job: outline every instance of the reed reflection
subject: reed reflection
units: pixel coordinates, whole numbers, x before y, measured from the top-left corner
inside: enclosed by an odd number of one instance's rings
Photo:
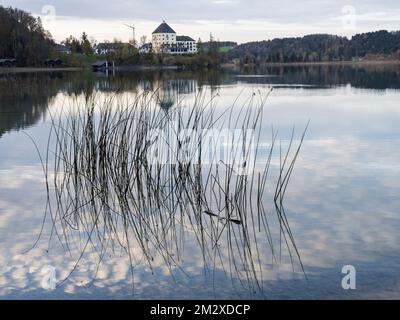
[[[53,159],[44,164],[48,195],[48,202],[45,220],[50,218],[58,239],[71,254],[78,252],[77,266],[88,249],[99,253],[98,263],[118,245],[123,249],[131,261],[132,279],[135,266],[145,265],[152,271],[154,260],[161,259],[173,277],[176,268],[185,273],[183,258],[187,249],[192,256],[200,255],[205,269],[215,271],[224,270],[251,292],[262,291],[264,266],[281,261],[283,251],[288,253],[294,270],[304,270],[284,209],[284,197],[305,133],[296,147],[292,141],[285,152],[281,151],[281,162],[273,199],[267,198],[265,194],[272,154],[277,136],[272,132],[272,144],[266,159],[257,157],[258,143],[261,134],[262,111],[268,95],[255,94],[248,98],[238,114],[234,108],[217,109],[213,98],[207,102],[205,92],[199,92],[193,105],[171,104],[167,109],[160,105],[160,96],[167,100],[183,84],[184,92],[193,87],[193,83],[166,82],[156,93],[142,93],[127,105],[119,104],[113,107],[97,98],[87,101],[85,105],[70,113],[61,112],[53,115],[49,149],[45,159]],[[219,159],[218,152],[212,152],[211,161],[204,161],[208,156],[210,140],[203,135],[204,129],[216,134],[211,137],[219,148],[222,144],[219,135],[227,129],[235,129],[236,134],[224,138],[225,158]],[[275,214],[266,210],[270,201],[274,202]],[[270,231],[271,220],[276,220],[277,230]],[[247,136],[250,130],[253,134],[250,140]],[[188,249],[184,243],[193,243]]]

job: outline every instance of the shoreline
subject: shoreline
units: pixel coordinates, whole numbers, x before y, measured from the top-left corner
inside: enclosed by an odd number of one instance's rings
[[[333,61],[311,62],[285,62],[265,63],[258,65],[253,65],[249,64],[241,66],[233,63],[227,63],[222,65],[225,67],[263,67],[286,66],[318,66],[341,65],[395,65],[400,64],[400,60],[363,60],[359,61]]]
[[[237,65],[233,63],[225,63],[220,66],[223,68],[254,67],[271,67],[294,66],[318,66],[341,65],[367,66],[380,65],[400,65],[400,60],[366,60],[362,61],[335,61],[313,62],[306,62],[266,63],[259,65]],[[64,67],[56,68],[34,67],[20,67],[10,68],[0,67],[0,74],[7,74],[49,72],[68,72],[90,70],[83,67]],[[127,66],[121,65],[123,66],[115,66],[114,68],[110,68],[109,71],[134,71],[167,70],[180,70],[180,66],[168,65],[145,65]]]
[[[67,72],[74,71],[80,71],[84,70],[84,68],[74,67],[67,67],[53,68],[37,67],[39,68],[33,67],[23,67],[7,68],[3,67],[5,68],[0,68],[0,74],[5,74],[26,73],[46,72],[63,71]]]
[[[92,71],[92,68],[78,67],[64,67],[56,68],[34,67],[27,67],[1,68],[0,66],[0,74],[6,74],[29,73],[36,73],[41,72],[39,73],[52,72],[64,72],[83,71],[88,70]],[[110,72],[117,71],[121,72],[122,71],[136,71],[157,70],[179,70],[180,68],[179,66],[169,65],[156,65],[152,66],[147,65],[135,66],[127,66],[121,65],[123,66],[116,66],[107,70]]]
[[[113,67],[115,68],[110,68],[109,71],[115,70],[116,71],[134,71],[153,70],[177,70],[181,69],[179,66],[175,65],[131,65],[133,66],[125,65],[122,65],[118,66]]]

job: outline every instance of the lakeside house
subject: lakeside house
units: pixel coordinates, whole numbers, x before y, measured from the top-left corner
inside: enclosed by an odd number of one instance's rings
[[[176,55],[194,54],[197,53],[197,45],[196,41],[192,38],[188,36],[182,35],[178,35],[164,20],[154,31],[152,34],[152,42],[145,44],[139,48],[139,53],[148,53],[153,50],[156,53],[162,53]]]
[[[61,44],[55,44],[54,48],[57,53],[62,54],[71,54],[72,52],[72,51],[71,47]]]
[[[139,53],[142,54],[150,53],[153,49],[152,43],[146,43],[139,48]]]

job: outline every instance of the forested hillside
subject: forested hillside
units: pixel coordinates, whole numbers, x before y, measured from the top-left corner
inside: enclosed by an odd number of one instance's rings
[[[267,63],[345,61],[363,59],[377,60],[400,59],[400,31],[395,32],[381,31],[358,34],[349,39],[345,37],[325,34],[308,35],[303,37],[289,38],[281,38],[265,41],[251,42],[238,45],[234,42],[224,42],[214,41],[202,43],[199,41],[200,56],[206,53],[213,57],[213,61],[228,61],[237,60],[243,64],[260,64]],[[16,58],[18,66],[36,66],[43,65],[44,61],[54,54],[54,42],[50,34],[44,30],[40,18],[35,18],[31,14],[21,10],[12,8],[5,8],[0,5],[0,58]],[[84,32],[80,41],[72,37],[68,38],[65,43],[71,48],[73,53],[92,55],[92,46]]]
[[[0,58],[13,58],[17,59],[17,64],[22,66],[26,65],[33,66],[43,64],[44,59],[48,58],[54,45],[51,35],[43,29],[41,20],[34,17],[30,14],[22,10],[11,8],[5,8],[0,5]]]
[[[308,35],[303,37],[275,39],[266,41],[255,42],[251,42],[239,45],[229,52],[227,56],[230,59],[239,59],[243,63],[260,63],[283,62],[310,62],[333,61],[341,61],[364,58],[372,55],[375,59],[388,58],[398,59],[400,55],[400,32],[379,31],[355,35],[350,40],[345,37],[324,34]]]

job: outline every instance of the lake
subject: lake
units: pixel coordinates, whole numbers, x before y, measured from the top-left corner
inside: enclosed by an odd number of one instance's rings
[[[400,124],[400,65],[371,65],[276,66],[267,68],[200,72],[166,70],[98,73],[86,72],[68,72],[0,74],[0,298],[89,299],[271,299],[400,298]],[[192,126],[190,109],[200,101],[203,105],[194,112],[198,126],[220,123],[220,127],[241,128],[246,119],[252,119],[258,131],[257,160],[248,181],[235,173],[225,175],[228,165],[220,164],[220,169],[191,165],[193,170],[175,175],[169,171],[143,173],[142,146],[131,147],[148,124],[187,123],[186,128]],[[356,271],[356,288],[344,290],[342,268],[349,265]],[[269,163],[270,170],[264,193],[260,194],[261,168]],[[273,198],[288,169],[290,174],[282,200]],[[107,134],[123,122],[132,124],[130,136],[116,130],[114,137]],[[110,113],[96,109],[93,122],[87,110],[98,104],[109,106]],[[107,161],[91,158],[100,148],[107,154]],[[153,105],[144,111],[143,102],[137,103],[139,97],[153,101]],[[134,187],[135,193],[121,192],[121,185]],[[293,168],[289,167],[299,145],[302,145]],[[291,148],[283,175],[281,169],[289,146]],[[226,181],[228,175],[235,185],[228,192]],[[235,216],[222,216],[229,206]],[[138,124],[137,117],[142,117],[140,130],[133,130]],[[57,178],[64,179],[65,184],[54,185]],[[264,97],[262,112],[255,111]],[[108,132],[92,129],[102,125]],[[209,176],[215,182],[203,185]],[[164,166],[161,170],[172,170],[173,166]],[[97,170],[104,168],[99,179]]]

